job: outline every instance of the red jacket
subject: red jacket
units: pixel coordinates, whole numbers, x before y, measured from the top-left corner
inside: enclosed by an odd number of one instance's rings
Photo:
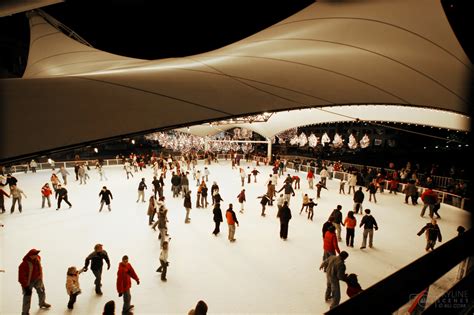
[[[50,196],[52,194],[52,190],[48,187],[47,186],[43,186],[41,190],[42,195],[46,197]]]
[[[335,253],[337,252],[339,255],[340,251],[340,250],[338,246],[338,242],[337,238],[336,233],[331,233],[330,231],[326,231],[324,238],[324,242],[323,249],[328,252]]]
[[[239,195],[237,196],[239,203],[242,203],[246,201],[245,192],[241,191]]]
[[[139,279],[133,268],[129,263],[124,264],[126,263],[120,262],[119,267],[117,274],[117,289],[118,293],[123,293],[127,291],[131,288],[131,278],[132,278],[138,282],[140,280]]]
[[[18,280],[23,288],[29,287],[30,283],[38,279],[42,279],[42,274],[41,259],[39,255],[37,260],[33,260],[28,257],[34,254],[34,250],[30,250],[24,257],[22,262],[19,266]]]
[[[354,229],[356,227],[357,223],[357,222],[356,218],[350,219],[352,218],[346,217],[344,223],[345,227],[348,228]]]

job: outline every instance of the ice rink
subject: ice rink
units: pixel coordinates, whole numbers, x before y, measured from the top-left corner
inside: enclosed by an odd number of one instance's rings
[[[168,277],[166,284],[160,280],[160,274],[155,271],[159,264],[160,245],[157,233],[148,226],[147,203],[136,202],[138,182],[145,177],[147,185],[146,201],[152,192],[152,171],[149,167],[128,180],[122,167],[118,166],[104,168],[108,181],[100,181],[97,171],[93,168],[88,172],[91,178],[86,185],[81,185],[74,179],[74,170],[70,168],[67,188],[72,208],[64,204],[58,212],[56,207],[41,209],[41,186],[50,180],[51,171],[14,175],[27,196],[23,201],[23,213],[10,214],[10,199],[6,199],[7,212],[0,217],[5,226],[0,229],[0,269],[5,269],[6,273],[0,273],[0,315],[21,314],[22,295],[18,277],[18,267],[24,255],[32,248],[40,249],[46,290],[46,301],[52,305],[51,310],[39,310],[37,293],[33,292],[31,314],[102,314],[103,304],[112,299],[116,302],[116,313],[120,314],[123,303],[115,288],[118,266],[122,256],[127,255],[141,282],[139,286],[132,280],[131,296],[135,314],[186,314],[202,298],[209,306],[208,314],[242,313],[251,314],[320,314],[328,310],[329,304],[324,301],[326,282],[325,274],[319,270],[323,252],[321,227],[336,206],[342,205],[344,218],[353,205],[352,196],[338,194],[339,180],[328,180],[328,191],[323,189],[312,221],[299,214],[303,193],[315,198],[316,192],[308,189],[306,173],[300,172],[301,188],[291,200],[292,219],[289,225],[289,236],[287,242],[279,239],[279,221],[276,217],[276,205],[267,208],[267,217],[260,216],[261,208],[259,197],[266,192],[265,182],[271,172],[270,166],[259,166],[258,183],[245,184],[247,200],[244,214],[238,213],[239,205],[236,197],[242,189],[238,169],[232,170],[228,160],[209,166],[210,173],[208,187],[217,180],[223,200],[221,207],[224,216],[228,203],[233,203],[240,225],[237,229],[235,244],[227,241],[227,223],[221,224],[221,234],[216,237],[211,234],[214,227],[211,204],[207,209],[195,208],[196,183],[189,174],[193,206],[190,225],[184,223],[185,212],[182,198],[172,198],[169,171],[165,183],[165,194],[168,211],[170,241]],[[425,254],[425,237],[415,235],[428,221],[428,216],[420,218],[421,205],[415,206],[404,204],[404,194],[377,193],[377,204],[368,202],[368,191],[363,208],[370,208],[380,228],[374,234],[374,248],[360,249],[363,230],[356,228],[354,249],[345,246],[345,228],[339,246],[350,254],[346,262],[347,273],[356,273],[364,289]],[[68,296],[65,287],[67,267],[72,266],[83,267],[85,259],[96,243],[102,243],[111,260],[111,268],[102,273],[104,296],[96,296],[94,289],[94,277],[91,270],[79,276],[82,291],[72,312],[67,309]],[[456,229],[459,224],[468,227],[470,220],[468,212],[443,204],[440,211],[442,218],[438,222],[445,242],[457,235]],[[112,210],[99,212],[99,192],[104,184],[113,193]],[[448,288],[453,284],[454,270],[437,285]],[[341,283],[342,302],[347,299],[345,283]],[[283,176],[278,181],[277,189],[282,188]],[[205,168],[201,160],[197,166],[201,171]],[[254,166],[242,162],[242,167]],[[357,215],[358,224],[363,216]]]

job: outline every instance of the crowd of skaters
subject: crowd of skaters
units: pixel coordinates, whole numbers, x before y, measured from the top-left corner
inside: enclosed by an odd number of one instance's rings
[[[165,199],[163,192],[167,170],[171,172],[171,189],[174,198],[183,197],[186,211],[185,223],[191,223],[189,215],[192,205],[188,177],[191,171],[197,187],[196,198],[196,207],[207,208],[207,184],[210,173],[206,166],[202,172],[196,168],[197,160],[195,156],[184,156],[181,161],[175,161],[172,157],[152,159],[150,165],[153,169],[152,194],[149,200],[148,214],[150,226],[154,223],[154,216],[158,215],[158,219],[153,228],[157,225],[160,231],[161,246],[160,265],[156,272],[162,272],[162,280],[166,281],[168,251],[170,238],[168,237]],[[349,193],[353,190],[354,210],[348,212],[346,218],[342,220],[341,205],[336,207],[323,227],[323,236],[324,242],[322,266],[328,267],[337,264],[334,273],[328,274],[328,290],[326,300],[333,299],[331,307],[337,306],[340,298],[335,291],[334,277],[347,282],[353,293],[359,287],[356,274],[340,276],[340,269],[349,254],[340,251],[337,243],[341,241],[341,226],[346,226],[346,246],[354,247],[354,233],[357,222],[354,214],[365,213],[359,225],[364,228],[361,250],[365,249],[368,237],[369,247],[373,247],[373,231],[379,228],[369,209],[363,209],[364,194],[361,186],[356,192],[357,174],[352,173],[348,181]],[[300,188],[300,176],[288,174],[285,178],[286,166],[285,160],[276,160],[269,178],[266,183],[267,189],[265,194],[261,196],[262,216],[265,216],[265,205],[272,205],[277,193],[284,192],[277,200],[278,211],[277,216],[280,221],[280,238],[284,240],[288,239],[288,226],[291,219],[290,200]],[[65,186],[69,172],[62,166],[58,172],[52,174],[51,181],[58,203],[57,211],[63,200],[71,206],[67,198],[67,191],[61,184],[57,174],[61,174]],[[223,219],[220,207],[222,199],[219,193],[218,185],[215,181],[211,188],[213,212],[213,219],[216,225],[213,233],[216,237],[220,232],[219,226]],[[434,219],[417,234],[427,233],[427,250],[434,248],[436,240],[441,241],[441,232]],[[255,167],[251,170],[240,166],[240,160],[232,157],[232,168],[238,167],[242,185],[251,183],[251,174],[256,184],[259,172]],[[239,223],[233,208],[233,204],[229,203],[225,216],[228,226],[228,241],[236,242],[235,231]],[[437,198],[429,188],[421,197],[424,203],[421,215],[429,208],[430,216],[439,215],[436,208]],[[334,167],[331,165],[320,170],[320,180],[316,185],[316,199],[321,198],[321,189],[326,189],[327,178],[331,178]],[[136,173],[145,167],[144,163],[132,155],[123,165],[128,179],[133,176],[131,165]],[[375,194],[378,190],[384,192],[379,180],[375,179],[367,183],[366,189],[369,193],[369,202],[376,202]],[[312,220],[316,203],[306,193],[300,212],[308,212],[308,219]],[[100,212],[105,202],[111,212],[112,194],[105,185],[99,193],[101,200]],[[53,193],[47,182],[42,188],[42,208],[47,203],[51,208],[50,197]],[[75,172],[80,184],[86,184],[87,172],[81,172],[82,169],[89,169],[88,165],[79,164]],[[124,256],[120,264],[129,276],[139,282],[138,278],[128,262],[128,257]],[[145,192],[148,188],[143,177],[138,186],[138,200],[144,201]],[[9,174],[6,182],[10,187],[10,195],[15,199],[13,191],[17,188],[17,179]],[[124,314],[130,313],[130,294],[118,289],[124,297]],[[240,206],[240,212],[244,214],[245,188],[236,196]],[[307,174],[308,187],[313,190],[315,173],[311,168]],[[81,272],[86,271],[87,267],[78,270],[74,268],[68,269],[68,276],[77,277]],[[72,308],[78,293],[69,289],[70,300],[67,308]],[[97,167],[102,180],[105,174],[99,162]],[[281,187],[277,192],[276,185],[282,175],[284,179]],[[216,161],[213,155],[205,159],[208,165]],[[343,182],[341,181],[339,193],[345,194]],[[44,297],[40,296],[40,306],[45,307],[49,304],[41,302]],[[337,255],[340,259],[328,261],[330,257]],[[21,213],[21,193],[25,194],[20,190],[19,209]],[[412,195],[412,204],[416,204],[417,197]],[[398,182],[397,189],[390,189],[390,193],[398,191]],[[405,195],[413,193],[406,189]],[[3,196],[10,197],[4,192]],[[2,212],[4,207],[2,202]],[[331,172],[326,171],[330,168]]]

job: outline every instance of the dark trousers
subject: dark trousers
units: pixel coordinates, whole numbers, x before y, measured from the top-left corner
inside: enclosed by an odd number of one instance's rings
[[[160,267],[158,269],[159,272],[161,272],[161,280],[166,280],[167,268],[167,262],[164,261],[160,259]]]
[[[69,302],[68,303],[67,307],[70,309],[72,309],[74,304],[75,304],[77,297],[79,293],[73,293],[75,294],[70,294]]]
[[[288,223],[281,222],[280,227],[280,237],[284,239],[287,239],[288,233]]]
[[[57,208],[59,209],[61,207],[61,203],[63,199],[70,207],[72,207],[71,203],[68,201],[68,197],[67,195],[63,197],[61,196],[58,197],[58,204]]]
[[[92,270],[93,273],[95,277],[96,278],[94,282],[95,286],[95,289],[96,293],[102,292],[101,291],[101,280],[102,268],[100,268],[96,270]]]
[[[215,228],[213,232],[214,235],[216,235],[220,233],[220,222],[215,222]]]
[[[353,247],[354,243],[354,237],[355,229],[353,228],[347,228],[346,231],[346,245],[352,247]]]
[[[309,208],[308,213],[308,219],[313,220],[313,215],[314,213],[313,208]]]

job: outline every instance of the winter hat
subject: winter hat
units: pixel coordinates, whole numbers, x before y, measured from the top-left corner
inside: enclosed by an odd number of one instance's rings
[[[40,250],[35,249],[31,249],[28,253],[28,256],[36,255],[41,252],[40,251]]]

